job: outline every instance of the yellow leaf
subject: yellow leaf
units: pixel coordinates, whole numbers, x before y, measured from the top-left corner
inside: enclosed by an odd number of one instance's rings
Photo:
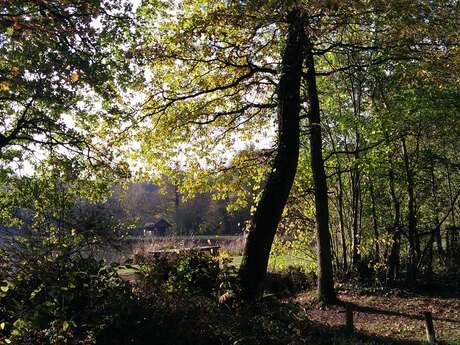
[[[10,91],[9,90],[9,85],[8,81],[2,81],[0,84],[0,90],[4,92]]]
[[[74,82],[78,81],[79,77],[78,73],[76,72],[72,72],[71,76],[71,80]]]
[[[11,75],[16,77],[17,76],[20,74],[20,71],[18,67],[14,66],[13,66],[10,71],[10,73]]]

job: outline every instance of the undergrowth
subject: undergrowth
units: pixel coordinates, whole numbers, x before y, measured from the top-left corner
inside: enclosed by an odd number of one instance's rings
[[[121,267],[79,255],[66,255],[62,253],[39,253],[14,260],[2,252],[0,280],[2,288],[0,298],[0,344],[37,345],[45,344],[118,345],[132,344],[179,345],[221,345],[344,344],[403,344],[396,341],[362,336],[348,337],[339,329],[329,329],[309,321],[303,306],[286,297],[313,286],[316,277],[297,268],[290,268],[282,272],[270,274],[267,280],[266,295],[258,305],[249,305],[239,302],[238,280],[235,267],[206,254],[192,252],[187,254],[179,253],[156,257],[138,257],[135,265],[129,267],[137,272],[136,283],[127,283],[117,274]]]

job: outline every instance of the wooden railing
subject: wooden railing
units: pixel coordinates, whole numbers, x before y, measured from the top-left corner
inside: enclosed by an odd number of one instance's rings
[[[154,256],[158,255],[167,254],[172,254],[176,253],[177,254],[191,252],[208,252],[212,255],[214,256],[218,256],[219,252],[220,246],[215,245],[211,245],[209,246],[203,246],[189,247],[183,248],[165,249],[150,251],[149,254]]]

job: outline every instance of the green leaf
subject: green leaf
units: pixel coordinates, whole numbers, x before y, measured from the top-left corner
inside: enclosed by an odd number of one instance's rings
[[[69,329],[70,323],[68,321],[64,321],[63,324],[62,328],[63,328],[64,331],[67,331],[68,327]]]
[[[44,286],[43,284],[40,284],[38,287],[31,292],[30,297],[31,300],[35,298],[37,294],[41,291]]]

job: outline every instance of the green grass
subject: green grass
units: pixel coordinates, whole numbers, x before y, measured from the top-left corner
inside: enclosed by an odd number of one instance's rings
[[[134,274],[136,272],[136,268],[135,267],[133,268],[122,268],[117,271],[119,275],[125,275]],[[133,266],[135,266],[134,264]]]
[[[301,267],[308,271],[310,271],[315,268],[316,263],[308,258],[301,258],[292,256],[287,254],[280,256],[271,256],[269,260],[269,270],[273,271],[277,271],[282,270],[289,266],[294,266]],[[232,261],[232,265],[238,268],[241,264],[243,256],[241,255],[231,257]],[[122,268],[117,271],[121,275],[129,275],[135,273],[135,268]]]
[[[287,253],[280,256],[271,256],[269,262],[269,269],[276,270],[281,270],[289,266],[294,266],[301,267],[307,270],[315,269],[316,264],[311,258],[294,256]]]
[[[308,258],[295,257],[287,254],[280,256],[271,256],[269,260],[269,270],[281,270],[289,266],[296,266],[304,268],[307,270],[310,270],[314,268],[316,264],[315,262]],[[238,268],[241,264],[242,260],[242,256],[232,256],[232,264]]]
[[[237,267],[239,267],[241,264],[243,256],[233,256],[232,259],[232,264]]]

